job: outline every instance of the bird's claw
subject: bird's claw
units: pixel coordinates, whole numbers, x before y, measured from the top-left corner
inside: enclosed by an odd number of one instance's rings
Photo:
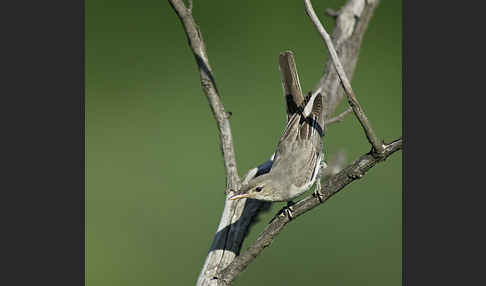
[[[281,215],[286,216],[291,220],[293,219],[293,216],[292,211],[293,213],[292,205],[296,204],[295,203],[291,201],[287,203],[287,206],[283,207],[277,214],[275,217],[273,217],[269,223],[273,222],[277,217]]]
[[[292,206],[295,204],[293,201],[289,201],[286,206],[282,209],[285,214],[289,217],[289,220],[292,220],[293,218],[292,212],[293,212]]]
[[[291,220],[293,219],[292,211],[291,207],[285,207],[285,211],[286,215],[290,218],[288,219]]]
[[[317,190],[313,192],[312,195],[318,199],[321,204],[323,201],[324,196]]]

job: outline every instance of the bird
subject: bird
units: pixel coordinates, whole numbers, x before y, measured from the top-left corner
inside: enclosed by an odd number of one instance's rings
[[[319,92],[312,95],[309,93],[304,100],[293,113],[289,115],[288,121],[283,133],[279,140],[273,159],[273,161],[270,171],[252,179],[240,188],[237,194],[228,198],[234,200],[249,198],[269,202],[288,202],[289,209],[293,199],[310,189],[315,182],[324,156],[322,150],[322,139],[324,135],[323,129],[320,125],[322,113],[322,96]],[[291,218],[291,210],[288,210],[289,217]]]

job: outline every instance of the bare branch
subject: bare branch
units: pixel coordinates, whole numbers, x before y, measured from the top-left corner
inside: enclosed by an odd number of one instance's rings
[[[325,126],[329,125],[336,122],[340,122],[344,120],[345,116],[353,111],[354,110],[350,107],[343,112],[337,116],[334,117],[326,120],[324,123]]]
[[[340,12],[341,11],[336,11],[331,8],[326,8],[325,11],[326,15],[331,16],[329,17],[337,18],[339,16]]]
[[[232,263],[218,275],[218,280],[222,280],[222,284],[226,285],[230,285],[237,275],[243,271],[263,250],[271,244],[273,240],[283,229],[289,222],[295,221],[295,218],[313,209],[329,199],[332,196],[354,181],[364,176],[366,172],[380,162],[382,161],[374,156],[370,153],[361,156],[341,171],[324,182],[322,188],[324,192],[320,194],[320,199],[312,195],[306,197],[292,206],[292,213],[293,219],[289,221],[289,217],[285,215],[280,215],[270,223],[249,248],[243,253],[234,259]],[[402,149],[402,139],[399,139],[385,146],[383,153],[384,158],[388,157],[398,150]]]
[[[378,153],[382,153],[384,149],[383,145],[376,135],[365,113],[357,100],[353,90],[342,65],[329,35],[326,31],[315,13],[310,0],[304,0],[306,11],[311,20],[324,40],[329,50],[333,62],[337,71],[342,84],[348,98],[348,101],[354,112],[361,124],[370,143],[376,151]]]
[[[196,285],[217,285],[230,280],[216,279],[216,275],[228,266],[240,252],[242,243],[258,213],[265,209],[266,205],[259,201],[243,199],[235,201],[225,200],[225,205],[216,234]],[[227,191],[238,188],[241,183],[237,172],[231,132],[228,117],[221,102],[212,71],[210,66],[201,32],[192,16],[192,1],[189,0],[187,9],[181,0],[168,0],[182,22],[191,49],[196,59],[200,73],[202,89],[207,97],[218,127],[226,172],[226,183]],[[377,1],[367,0],[348,0],[346,4],[340,9],[336,19],[337,23],[333,35],[333,39],[346,71],[351,78],[358,57],[361,40]],[[327,61],[323,74],[316,91],[322,91],[325,106],[323,120],[329,118],[343,97],[339,88],[340,81],[331,61]],[[271,168],[272,158],[249,172],[244,180],[247,181],[251,178],[267,171]],[[282,218],[278,218],[272,224],[279,222]]]
[[[338,11],[335,27],[331,37],[335,48],[347,75],[349,79],[352,79],[356,66],[360,52],[360,48],[364,34],[379,2],[378,0],[348,0]],[[313,94],[320,92],[323,97],[323,115],[321,124],[333,114],[341,101],[345,97],[340,80],[333,63],[332,60],[327,60],[324,67],[324,71],[320,80],[314,89]]]
[[[221,101],[218,92],[211,67],[206,53],[206,49],[201,33],[192,15],[191,10],[186,8],[182,0],[168,0],[179,17],[184,27],[190,47],[196,59],[199,68],[201,85],[204,92],[208,99],[214,118],[216,119],[219,131],[220,143],[223,154],[226,173],[226,186],[227,190],[232,189],[237,189],[240,182],[237,170],[231,130],[227,114]]]
[[[223,104],[220,100],[214,77],[206,52],[206,48],[200,31],[192,15],[192,1],[189,1],[189,8],[186,8],[182,0],[168,0],[180,19],[183,25],[188,41],[190,47],[195,57],[200,74],[201,85],[204,93],[208,99],[213,115],[216,120],[219,132],[220,144],[223,155],[226,172],[226,192],[228,197],[233,193],[229,190],[238,190],[240,183],[240,179],[238,175],[235,158],[232,135],[228,118],[228,113],[225,112]],[[214,285],[218,282],[212,278],[219,270],[225,268],[239,253],[243,241],[246,236],[251,225],[255,220],[256,216],[265,205],[263,202],[252,200],[231,201],[226,199],[224,208],[218,228],[198,279],[197,285]]]

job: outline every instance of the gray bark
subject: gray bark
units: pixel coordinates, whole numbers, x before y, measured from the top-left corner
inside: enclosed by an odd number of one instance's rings
[[[240,272],[266,247],[289,221],[287,217],[280,216],[273,220],[249,249],[240,255],[241,247],[251,225],[260,211],[266,208],[265,204],[257,200],[242,199],[240,200],[225,200],[225,204],[218,228],[197,281],[197,285],[229,285]],[[226,173],[226,198],[232,196],[241,184],[236,165],[229,118],[220,99],[201,33],[192,15],[192,0],[187,8],[182,0],[169,0],[172,6],[182,23],[199,70],[202,89],[207,97],[219,130],[220,145],[222,150]],[[336,25],[332,35],[332,40],[345,74],[351,79],[355,69],[363,36],[378,2],[377,0],[350,0],[337,12],[330,13],[336,18]],[[320,181],[317,196],[310,196],[298,202],[294,207],[293,215],[296,217],[314,208],[353,181],[361,177],[366,171],[398,150],[402,148],[402,139],[383,145],[383,152],[378,156],[373,152],[362,156],[341,171],[325,177],[326,181]],[[344,97],[340,79],[332,60],[328,60],[324,67],[324,72],[313,93],[321,92],[324,105],[321,126],[342,120],[349,111],[332,118],[338,105]],[[244,182],[257,175],[268,171],[271,166],[271,159],[263,164],[249,171],[243,181]],[[285,72],[297,81],[286,87],[296,94],[301,93],[297,74],[291,74],[292,70],[283,69],[283,77]],[[284,81],[284,91],[286,86]]]

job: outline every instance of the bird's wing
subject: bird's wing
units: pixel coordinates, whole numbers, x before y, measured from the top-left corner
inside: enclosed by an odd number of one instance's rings
[[[299,131],[301,140],[311,140],[316,137],[323,137],[323,130],[319,123],[322,109],[322,97],[319,93],[313,100],[312,104],[312,108],[310,114],[306,117],[302,117],[301,121],[302,125]],[[309,96],[306,99],[306,101],[311,100]]]
[[[320,152],[310,151],[311,153],[309,157],[308,155],[308,160],[306,161],[304,166],[308,166],[306,167],[302,167],[302,171],[301,175],[297,177],[297,180],[293,183],[297,187],[302,187],[307,184],[307,185],[312,183],[316,177],[318,170],[320,164],[321,154]]]
[[[274,167],[278,166],[281,162],[283,160],[294,157],[293,153],[298,152],[302,152],[302,148],[304,145],[311,144],[310,148],[303,148],[311,152],[316,153],[320,153],[321,145],[321,138],[323,135],[323,131],[319,123],[319,116],[321,115],[322,105],[322,96],[319,95],[315,97],[308,96],[305,100],[302,106],[306,104],[310,104],[309,100],[312,100],[312,109],[309,115],[305,117],[302,112],[296,113],[291,116],[283,133],[279,141],[275,155],[273,166]],[[306,155],[302,153],[303,157],[309,157],[311,154]]]

